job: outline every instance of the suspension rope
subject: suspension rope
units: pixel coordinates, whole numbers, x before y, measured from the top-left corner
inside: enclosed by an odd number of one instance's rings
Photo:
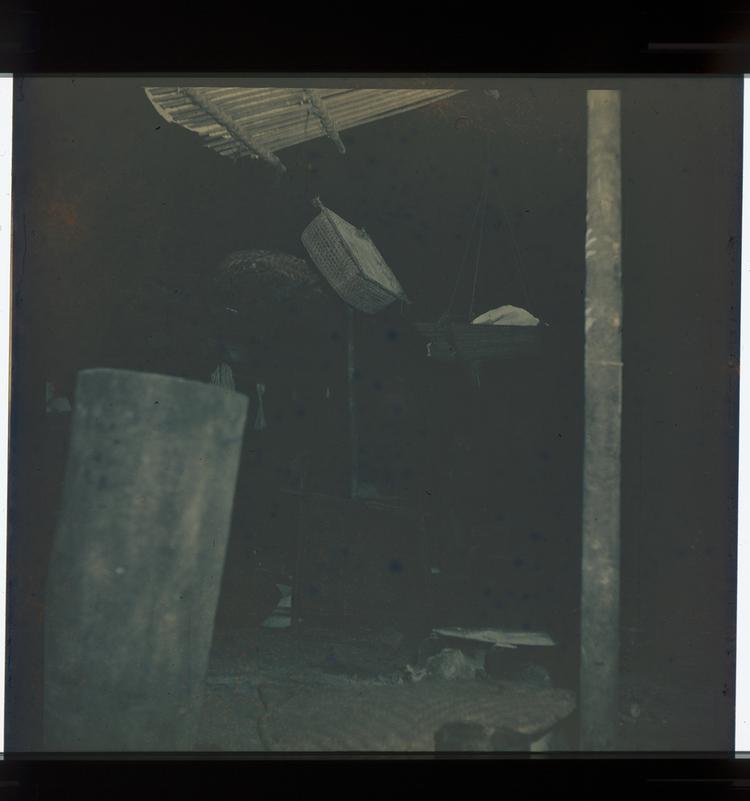
[[[475,299],[478,280],[480,260],[485,222],[486,218],[489,181],[489,134],[487,134],[486,141],[486,159],[485,176],[483,196],[481,203],[482,209],[482,214],[475,262],[474,279],[473,283],[471,301],[469,309],[469,321],[473,320]]]
[[[441,318],[442,320],[448,317],[452,309],[463,272],[472,242],[472,237],[482,205],[482,197],[480,197],[476,207],[461,263],[457,272],[455,283],[449,301],[448,306]]]
[[[517,276],[525,302],[527,309],[530,305],[530,297],[527,284],[525,277],[525,269],[523,263],[520,247],[508,217],[501,197],[499,195],[499,204],[505,227],[509,231],[511,240],[514,248],[516,258],[514,262]]]
[[[440,322],[444,321],[450,314],[453,308],[460,283],[473,241],[474,232],[481,214],[475,263],[471,300],[469,310],[469,319],[473,317],[478,282],[481,252],[486,218],[489,184],[490,166],[489,131],[487,131],[486,142],[486,162],[484,182],[484,187],[477,204],[461,262],[456,277],[447,308],[441,317]],[[519,243],[511,224],[500,193],[498,191],[498,203],[503,223],[510,235],[515,257],[513,262],[517,278],[526,306],[530,306],[531,300],[525,273],[525,267]]]

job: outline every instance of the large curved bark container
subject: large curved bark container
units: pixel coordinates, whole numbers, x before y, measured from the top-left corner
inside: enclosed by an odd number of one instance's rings
[[[246,397],[219,387],[165,376],[97,368],[79,373],[62,508],[52,550],[46,597],[45,636],[45,748],[49,751],[133,751],[191,750],[194,743],[224,561],[247,408]]]

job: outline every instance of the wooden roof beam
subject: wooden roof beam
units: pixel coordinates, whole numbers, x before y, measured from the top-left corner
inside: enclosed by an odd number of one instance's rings
[[[286,167],[271,150],[253,139],[251,135],[239,125],[206,95],[205,91],[197,88],[179,88],[179,92],[190,99],[193,103],[212,117],[221,125],[237,140],[243,144],[255,155],[271,164],[282,172],[286,172]]]
[[[341,139],[335,123],[330,115],[320,92],[314,89],[305,89],[303,93],[303,101],[311,106],[313,112],[319,119],[326,134],[336,145],[340,153],[346,153],[346,149]]]

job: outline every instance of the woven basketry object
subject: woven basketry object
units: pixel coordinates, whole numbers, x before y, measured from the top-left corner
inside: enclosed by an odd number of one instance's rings
[[[302,242],[313,261],[335,292],[348,304],[365,313],[372,314],[384,308],[397,300],[408,303],[408,299],[402,287],[365,231],[358,229],[318,202],[319,214],[303,231]]]

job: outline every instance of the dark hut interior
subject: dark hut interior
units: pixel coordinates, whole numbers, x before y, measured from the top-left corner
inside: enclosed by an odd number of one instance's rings
[[[623,363],[621,681],[620,747],[629,750],[727,750],[733,739],[735,506],[726,489],[735,483],[738,239],[740,204],[741,80],[726,78],[512,78],[455,85],[466,90],[421,108],[341,131],[345,155],[330,138],[315,138],[278,151],[285,174],[263,160],[221,158],[193,133],[161,118],[145,94],[144,78],[35,78],[18,81],[15,109],[13,196],[14,308],[7,750],[39,750],[42,736],[44,588],[61,501],[77,375],[86,368],[107,367],[209,382],[220,364],[229,365],[234,386],[249,402],[197,747],[199,751],[262,748],[253,724],[293,687],[309,684],[331,693],[366,684],[381,693],[389,675],[405,709],[428,684],[403,680],[404,667],[419,671],[434,628],[461,627],[546,633],[555,647],[491,651],[485,673],[535,688],[526,709],[554,687],[578,692],[580,607],[586,201],[586,89],[615,88],[622,93]],[[369,235],[409,297],[374,314],[350,313],[312,262],[299,237],[316,214],[315,197]],[[450,317],[463,322],[505,303],[526,309],[541,321],[539,351],[473,365],[436,361],[417,325]],[[319,700],[301,703],[285,725],[312,738],[311,719],[327,731],[341,723],[330,707]],[[392,734],[397,726],[385,713],[367,723]],[[416,736],[408,724],[392,750]],[[292,606],[277,605],[290,590]]]

